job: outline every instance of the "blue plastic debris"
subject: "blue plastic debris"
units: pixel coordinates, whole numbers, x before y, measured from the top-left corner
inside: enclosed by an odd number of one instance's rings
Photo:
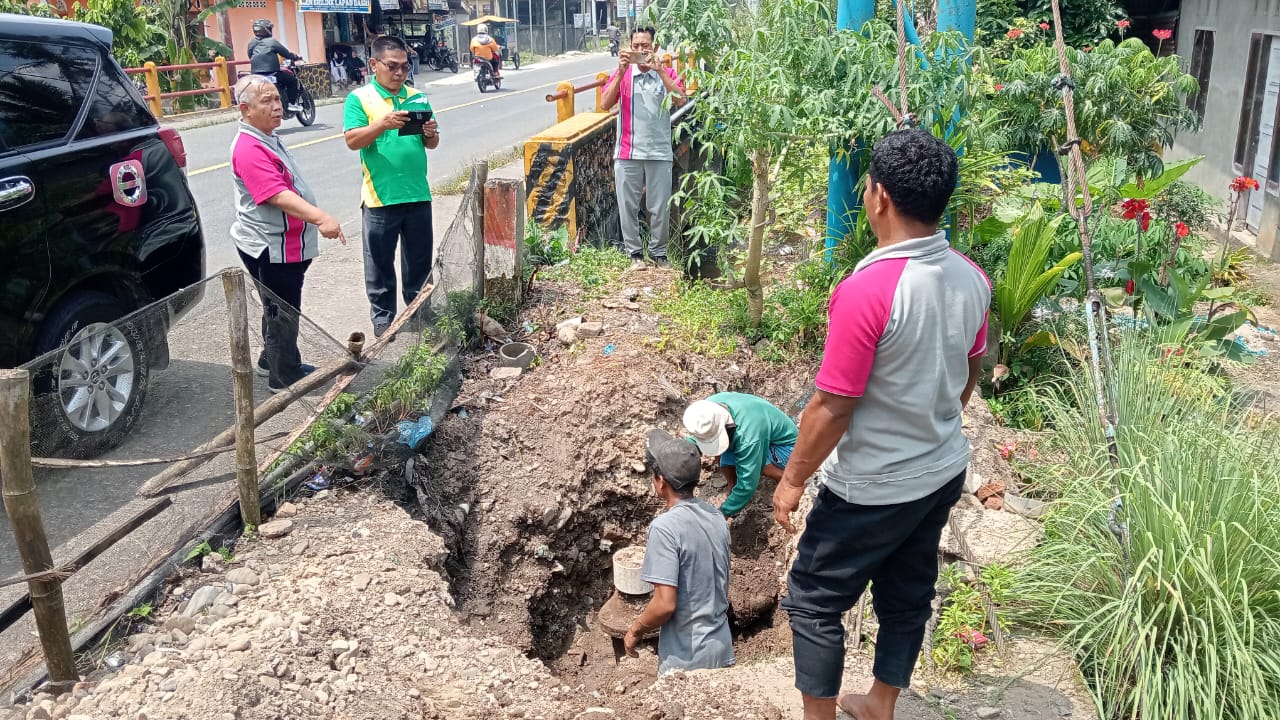
[[[432,433],[433,423],[430,417],[425,415],[415,420],[408,420],[397,423],[397,427],[399,431],[398,443],[406,446],[415,451],[420,450],[427,437]]]
[[[310,478],[305,484],[306,488],[313,491],[321,491],[329,488],[330,481],[327,473],[323,468]]]
[[[616,345],[611,343],[604,347],[603,351],[603,355],[608,356],[612,354],[616,349]]]

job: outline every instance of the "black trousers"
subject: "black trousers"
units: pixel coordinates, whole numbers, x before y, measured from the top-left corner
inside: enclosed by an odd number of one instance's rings
[[[295,75],[286,71],[276,71],[274,76],[284,105],[296,103],[299,96],[299,81]]]
[[[406,306],[413,301],[428,279],[431,270],[433,253],[433,236],[431,203],[427,201],[363,208],[364,267],[366,291],[371,307],[371,320],[375,330],[390,324],[397,314],[395,259],[397,245],[400,253],[402,297]]]
[[[259,285],[270,291],[281,302],[276,302],[268,293],[262,293],[263,309],[262,323],[263,350],[257,364],[269,368],[269,385],[278,388],[287,387],[303,377],[300,352],[298,348],[299,318],[305,274],[312,260],[290,263],[271,263],[268,250],[264,249],[259,257],[253,258],[242,251],[238,252],[248,272]]]
[[[933,493],[915,501],[885,506],[856,505],[845,501],[824,487],[819,493],[798,546],[798,555],[788,576],[788,594],[781,606],[788,611],[792,628],[797,690],[816,699],[837,697],[840,687],[845,653],[843,615],[854,606],[870,581],[874,609],[879,622],[873,670],[874,677],[891,686],[907,688],[919,654],[938,576],[937,553],[943,528],[963,489],[964,471]]]

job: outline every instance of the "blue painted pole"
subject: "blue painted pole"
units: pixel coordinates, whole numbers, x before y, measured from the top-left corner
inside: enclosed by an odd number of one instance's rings
[[[976,0],[939,0],[938,9],[938,31],[958,31],[972,43],[975,35],[976,23]]]
[[[826,257],[830,261],[832,250],[852,229],[856,221],[856,210],[859,203],[856,187],[860,172],[854,149],[843,158],[833,155],[829,162],[829,182],[826,238],[825,236]],[[837,30],[846,30],[859,31],[863,25],[874,17],[876,0],[839,0],[837,10]]]

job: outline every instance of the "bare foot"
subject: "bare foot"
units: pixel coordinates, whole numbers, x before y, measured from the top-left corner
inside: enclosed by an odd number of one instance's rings
[[[857,720],[893,720],[893,705],[889,706],[887,712],[880,704],[876,703],[867,695],[848,692],[841,692],[837,699],[837,704],[839,708]]]

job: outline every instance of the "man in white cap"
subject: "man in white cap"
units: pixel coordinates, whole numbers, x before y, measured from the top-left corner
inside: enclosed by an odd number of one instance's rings
[[[714,506],[693,496],[701,474],[700,456],[693,444],[655,428],[646,437],[646,463],[653,474],[653,491],[664,501],[666,508],[650,525],[641,579],[654,585],[653,596],[643,613],[635,620],[624,637],[624,649],[635,658],[635,646],[654,629],[661,628],[658,647],[659,675],[676,670],[714,669],[730,666],[735,660],[728,618],[728,595],[730,550],[727,523]]]
[[[733,517],[742,511],[756,493],[762,475],[780,481],[798,436],[797,426],[785,413],[764,399],[750,394],[723,392],[693,403],[684,412],[683,423],[704,456],[719,456],[720,467],[728,485],[728,495],[719,510],[727,517]]]

